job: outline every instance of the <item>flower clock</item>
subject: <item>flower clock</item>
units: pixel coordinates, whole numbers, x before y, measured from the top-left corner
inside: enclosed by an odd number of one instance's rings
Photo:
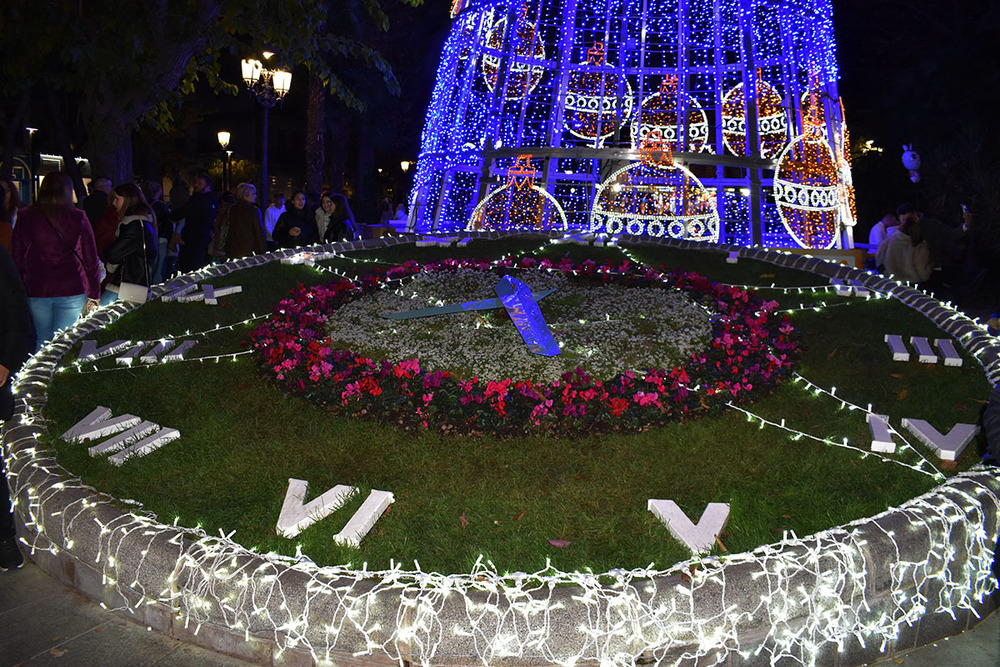
[[[436,429],[453,435],[488,431],[502,435],[552,434],[563,437],[586,433],[647,430],[672,420],[696,417],[771,390],[792,368],[796,350],[793,328],[777,306],[742,288],[719,285],[693,273],[659,271],[626,261],[618,265],[527,259],[498,261],[448,260],[422,265],[412,261],[387,271],[293,291],[251,335],[263,373],[289,390],[340,414],[384,420],[408,428]],[[391,314],[421,305],[435,307],[463,298],[484,298],[502,275],[511,275],[547,297],[536,302],[561,353],[538,356],[525,346],[504,309],[465,311],[433,318],[395,320]]]

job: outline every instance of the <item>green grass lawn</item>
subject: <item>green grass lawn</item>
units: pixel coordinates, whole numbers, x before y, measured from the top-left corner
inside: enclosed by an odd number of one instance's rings
[[[386,568],[391,560],[446,572],[467,572],[480,554],[502,571],[536,571],[550,561],[562,570],[670,565],[689,556],[646,508],[648,498],[673,499],[696,521],[708,502],[729,502],[732,514],[722,539],[728,552],[744,551],[780,539],[786,530],[801,536],[885,510],[937,485],[934,479],[902,466],[759,426],[733,410],[645,433],[569,439],[458,438],[402,431],[389,424],[337,417],[306,401],[288,396],[259,378],[251,355],[230,362],[186,362],[118,370],[109,358],[96,362],[105,372],[62,371],[53,382],[46,412],[56,435],[100,405],[178,429],[182,437],[150,455],[118,467],[87,456],[86,447],[52,439],[61,463],[94,487],[118,497],[138,500],[163,521],[229,533],[247,547],[293,555],[298,544],[315,562]],[[928,320],[895,301],[840,298],[830,293],[783,294],[770,288],[761,293],[789,308],[826,302],[827,308],[794,313],[791,320],[802,331],[800,373],[823,388],[837,387],[837,396],[888,415],[896,428],[903,417],[922,418],[944,432],[957,421],[974,422],[990,387],[971,356],[961,368],[894,362],[882,338],[888,333],[945,337]],[[244,292],[223,298],[218,306],[152,302],[91,337],[100,344],[119,339],[151,339],[232,324],[268,310],[296,284],[317,284],[333,278],[310,267],[271,264],[210,281],[217,286],[240,284]],[[842,409],[839,400],[811,394],[800,385],[788,384],[748,407],[758,415],[811,434],[868,448],[870,437],[863,413]],[[825,284],[820,277],[745,259],[730,266],[719,253],[638,247],[628,256],[656,266],[697,271],[713,279],[738,284],[800,286]],[[337,484],[355,485],[363,492],[337,513],[290,540],[275,536],[275,526],[289,478],[308,480],[311,498]],[[386,264],[331,259],[322,265],[351,275],[412,258],[493,257],[543,248],[536,240],[476,241],[467,248],[394,248],[354,253],[352,257]],[[358,549],[336,546],[332,539],[372,488],[394,492],[395,502]],[[188,358],[242,351],[249,325],[201,336]],[[545,245],[540,255],[622,260],[622,250]],[[973,445],[960,457],[958,469],[969,468],[979,457]],[[911,465],[919,460],[910,452],[901,458]],[[562,540],[570,545],[555,548],[548,540]],[[933,454],[909,438],[926,457]]]

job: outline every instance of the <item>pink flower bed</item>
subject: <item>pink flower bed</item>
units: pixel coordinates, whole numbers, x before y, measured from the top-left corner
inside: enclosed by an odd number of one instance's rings
[[[788,317],[776,312],[777,302],[765,301],[744,289],[716,284],[695,273],[663,273],[625,261],[620,265],[525,259],[517,261],[445,260],[423,266],[411,261],[382,273],[367,275],[354,282],[342,278],[321,286],[296,288],[251,335],[263,374],[286,390],[302,396],[338,414],[369,417],[408,428],[422,428],[462,434],[488,432],[507,436],[549,434],[563,436],[596,432],[645,430],[673,420],[707,414],[729,401],[743,401],[753,394],[767,393],[790,372],[797,351]],[[582,367],[563,375],[560,381],[541,385],[528,378],[492,380],[453,377],[448,371],[422,368],[417,358],[398,361],[367,358],[348,350],[335,349],[325,331],[325,324],[339,306],[380,286],[386,280],[402,279],[419,271],[452,271],[458,269],[498,270],[535,267],[559,271],[585,283],[613,282],[634,287],[678,289],[713,312],[711,344],[674,369],[651,368],[642,373],[625,371],[610,378],[592,378]]]

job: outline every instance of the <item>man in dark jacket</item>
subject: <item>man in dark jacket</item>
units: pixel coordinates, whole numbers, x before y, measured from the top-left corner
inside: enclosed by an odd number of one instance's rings
[[[0,246],[0,421],[7,421],[13,416],[14,404],[11,389],[11,379],[35,347],[35,335],[24,289],[14,261],[4,247]],[[2,495],[0,499],[0,569],[7,570],[20,567],[24,560],[16,544],[16,534],[10,508],[9,491],[4,471]]]
[[[194,271],[203,267],[209,263],[208,248],[213,232],[218,199],[212,190],[213,182],[207,174],[199,174],[195,179],[194,192],[188,201],[181,207],[173,210],[171,220],[185,220],[181,233],[181,245],[179,249],[177,267],[182,272]]]
[[[87,216],[92,228],[96,228],[99,222],[106,212],[109,206],[109,197],[112,187],[112,182],[107,178],[103,177],[93,178],[90,184],[91,192],[80,202],[79,207],[84,211]]]

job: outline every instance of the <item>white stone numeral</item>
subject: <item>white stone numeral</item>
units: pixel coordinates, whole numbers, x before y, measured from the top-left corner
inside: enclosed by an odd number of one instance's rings
[[[192,283],[175,289],[168,293],[163,295],[161,299],[166,302],[177,301],[181,297],[186,295],[196,290],[198,285]]]
[[[722,530],[729,518],[729,505],[725,503],[709,503],[696,526],[673,500],[648,499],[647,507],[667,528],[672,535],[694,553],[708,553],[714,545],[716,537]]]
[[[910,339],[911,344],[915,347],[919,356],[919,362],[932,364],[937,363],[937,356],[931,347],[930,343],[926,337],[915,337],[915,336]]]
[[[885,341],[889,346],[892,352],[894,361],[907,361],[910,359],[910,355],[901,336],[899,335],[887,334],[885,337]]]
[[[193,340],[189,340],[183,342],[172,351],[164,356],[163,361],[178,361],[182,360],[185,353],[197,343]]]
[[[963,359],[957,352],[951,339],[935,339],[934,343],[944,360],[944,366],[954,366],[959,367],[963,365]]]
[[[98,348],[94,340],[85,340],[81,342],[81,349],[78,358],[81,361],[88,361],[112,355],[126,348],[131,344],[130,341],[118,340]]]
[[[120,466],[131,458],[144,456],[170,442],[179,438],[181,434],[176,429],[168,428],[164,428],[154,432],[128,447],[114,454],[109,457],[109,462],[116,466]]]
[[[925,420],[904,418],[901,423],[922,442],[932,449],[942,460],[955,461],[981,429],[977,425],[960,423],[954,425],[947,435],[942,434]]]
[[[243,290],[241,286],[232,286],[221,288],[214,288],[214,286],[207,284],[203,286],[204,298],[206,305],[218,305],[218,297],[226,296],[232,294],[239,293]]]
[[[122,415],[116,418],[111,419],[111,410],[105,407],[98,407],[72,427],[62,434],[62,439],[67,442],[82,442],[86,440],[94,440],[123,431],[139,423],[141,418],[128,414]]]
[[[160,357],[175,345],[175,341],[161,341],[145,353],[140,356],[140,361],[147,364],[156,363]]]
[[[287,538],[293,538],[310,526],[340,509],[350,496],[357,492],[357,488],[344,485],[337,485],[311,501],[305,502],[309,482],[289,477],[289,483],[276,527],[277,534]],[[362,505],[351,518],[343,529],[332,538],[339,544],[357,547],[394,499],[393,493],[373,489]]]
[[[125,353],[116,358],[116,363],[131,366],[135,360],[141,354],[142,350],[146,347],[147,343],[141,342],[134,346]]]
[[[872,434],[871,451],[883,453],[894,453],[896,450],[896,445],[892,438],[891,431],[888,422],[888,416],[869,413],[867,416],[867,421],[870,426]]]
[[[88,455],[94,457],[119,450],[108,459],[113,465],[120,466],[130,458],[143,456],[180,437],[180,433],[176,429],[164,428],[157,424],[128,414],[112,418],[110,409],[102,406],[98,407],[63,434],[62,439],[68,442],[81,442],[89,440],[97,440],[111,435],[120,434],[101,443],[88,448]]]

